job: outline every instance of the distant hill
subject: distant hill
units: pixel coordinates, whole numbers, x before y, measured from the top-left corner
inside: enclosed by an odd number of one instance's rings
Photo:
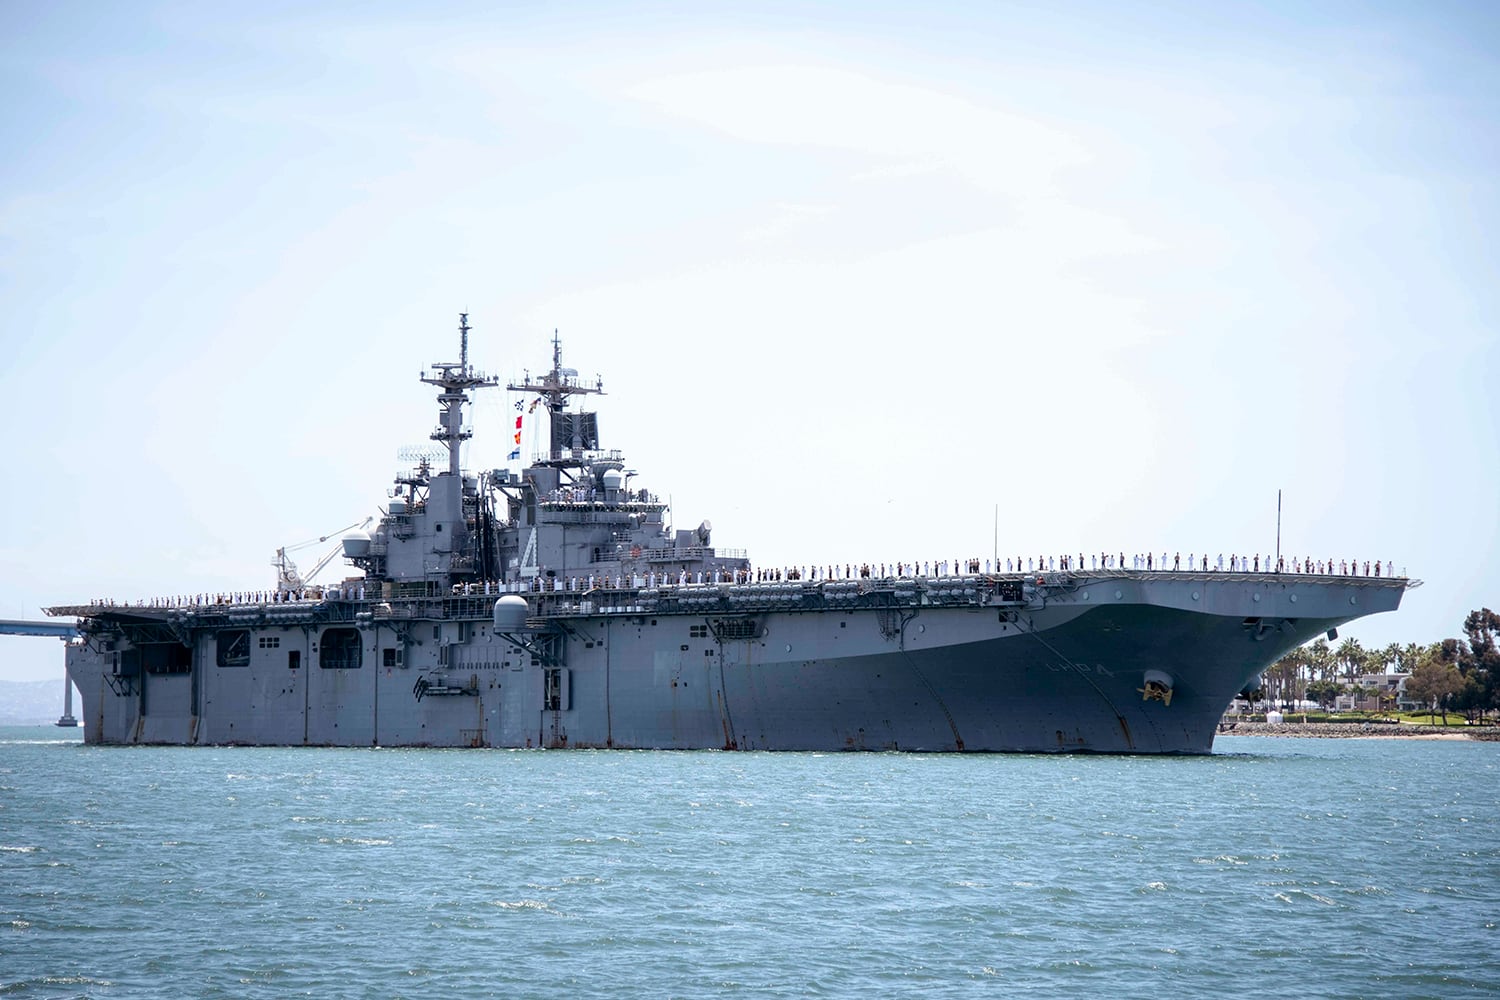
[[[0,681],[0,725],[26,725],[55,723],[63,711],[63,687],[55,680],[35,681]],[[79,717],[81,706],[75,690],[74,705],[74,715]]]

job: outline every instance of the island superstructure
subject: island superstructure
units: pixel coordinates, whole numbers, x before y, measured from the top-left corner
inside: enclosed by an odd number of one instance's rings
[[[78,620],[80,636],[66,647],[67,672],[81,695],[85,739],[93,743],[736,749],[1206,753],[1229,700],[1286,651],[1357,617],[1397,608],[1409,580],[1322,574],[1100,569],[1002,573],[955,566],[952,572],[835,573],[804,580],[754,571],[744,552],[715,547],[708,520],[691,529],[670,529],[661,497],[638,487],[620,451],[601,449],[598,414],[572,405],[604,389],[565,367],[554,335],[550,370],[507,383],[525,415],[546,417],[545,444],[518,473],[505,468],[466,472],[461,465],[468,397],[501,384],[470,366],[468,316],[461,316],[459,359],[433,365],[420,381],[437,389],[440,468],[425,457],[399,476],[373,530],[344,536],[343,555],[362,574],[333,585],[169,601],[103,602],[47,609]]]

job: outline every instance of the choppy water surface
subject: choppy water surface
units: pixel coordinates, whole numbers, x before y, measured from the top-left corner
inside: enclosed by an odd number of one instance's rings
[[[51,729],[0,730],[0,996],[654,996],[1049,995],[1482,996],[1500,990],[1500,746],[1479,743],[1221,738],[1214,757],[1190,759],[988,756],[85,747]]]

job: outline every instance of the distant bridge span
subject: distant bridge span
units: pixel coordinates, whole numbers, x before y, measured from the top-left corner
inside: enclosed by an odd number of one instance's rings
[[[0,619],[0,634],[7,635],[40,636],[68,638],[78,634],[77,623],[4,619]]]

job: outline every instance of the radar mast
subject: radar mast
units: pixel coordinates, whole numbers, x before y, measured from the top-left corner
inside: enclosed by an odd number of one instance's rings
[[[448,473],[456,478],[460,473],[460,445],[472,436],[472,432],[463,428],[463,404],[468,401],[467,391],[471,389],[494,387],[499,384],[498,378],[485,375],[470,368],[467,357],[469,327],[466,313],[460,313],[460,360],[455,363],[434,363],[430,374],[423,372],[421,382],[439,387],[439,426],[430,436],[432,440],[442,443],[448,450]]]
[[[554,427],[556,427],[567,405],[568,397],[575,395],[604,394],[602,380],[597,377],[593,386],[580,383],[576,370],[562,367],[560,359],[560,340],[555,329],[553,341],[553,365],[551,371],[534,380],[527,371],[520,383],[507,384],[507,390],[539,394],[545,404]],[[573,447],[566,449],[572,454],[565,456],[564,440],[554,432],[547,464],[558,466],[582,465],[582,441],[575,433]]]

